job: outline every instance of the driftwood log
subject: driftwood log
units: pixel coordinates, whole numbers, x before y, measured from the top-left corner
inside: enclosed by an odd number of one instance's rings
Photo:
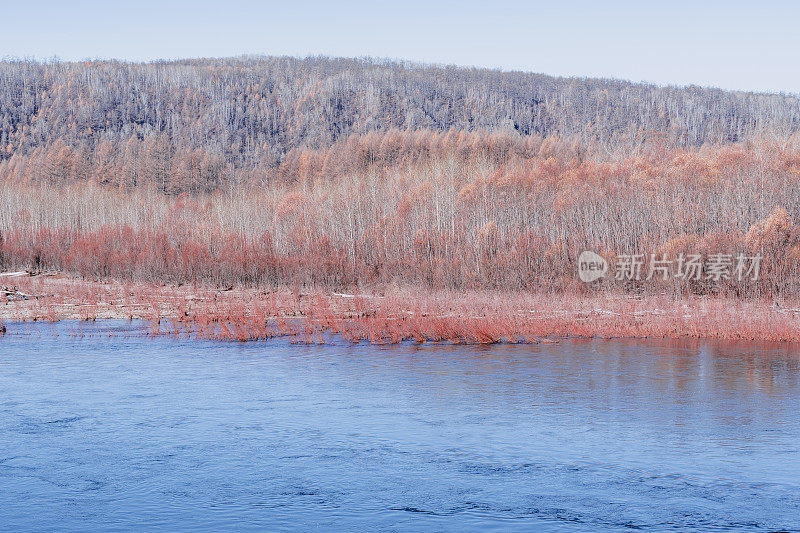
[[[14,288],[3,287],[0,291],[0,297],[5,301],[10,301],[27,300],[32,298],[36,298],[36,296],[29,294],[25,293]]]

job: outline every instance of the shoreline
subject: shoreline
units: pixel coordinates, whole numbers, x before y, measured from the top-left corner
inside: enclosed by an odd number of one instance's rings
[[[150,334],[188,336],[194,338],[247,341],[284,337],[299,343],[324,344],[331,333],[353,342],[392,344],[406,341],[469,344],[518,343],[550,343],[555,339],[578,338],[628,339],[645,338],[729,340],[780,342],[800,342],[800,305],[728,298],[688,297],[675,299],[662,295],[635,297],[618,294],[583,295],[547,293],[517,293],[486,291],[459,293],[397,286],[372,293],[354,293],[304,288],[278,288],[270,290],[250,288],[220,289],[187,285],[177,286],[109,281],[89,281],[57,272],[32,275],[26,272],[0,273],[0,285],[4,289],[0,303],[0,322],[122,319],[147,321]]]

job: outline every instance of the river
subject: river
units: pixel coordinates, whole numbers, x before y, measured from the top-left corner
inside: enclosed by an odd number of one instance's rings
[[[8,334],[0,340],[0,529],[20,531],[374,530],[511,531],[759,531],[800,530],[800,346],[662,340],[565,340],[553,345],[452,346],[448,345],[294,345],[281,341],[238,343],[141,336],[137,325],[119,321],[8,324]]]

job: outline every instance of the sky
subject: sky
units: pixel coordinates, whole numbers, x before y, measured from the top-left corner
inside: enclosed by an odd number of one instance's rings
[[[290,0],[283,2],[232,0],[226,2],[194,1],[45,1],[0,0],[0,57],[73,60],[109,58],[137,61],[194,57],[224,57],[248,54],[265,55],[375,57],[547,73],[552,75],[615,78],[669,85],[695,85],[768,92],[800,93],[800,3],[788,0],[743,1],[573,1],[523,2],[500,0],[492,2],[413,0],[391,2]]]

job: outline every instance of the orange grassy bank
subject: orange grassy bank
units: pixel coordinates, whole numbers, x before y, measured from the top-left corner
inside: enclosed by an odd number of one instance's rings
[[[466,343],[525,342],[548,342],[565,337],[621,338],[625,337],[696,338],[800,342],[800,303],[700,297],[674,299],[666,296],[583,295],[517,292],[463,292],[431,291],[399,287],[377,293],[349,294],[294,288],[272,290],[242,289],[222,290],[199,286],[166,286],[112,282],[93,282],[58,274],[31,275],[25,272],[0,274],[0,321],[143,319],[149,326],[144,333],[207,339],[247,341],[283,337],[298,343],[325,343],[335,339],[382,344],[406,341]]]

